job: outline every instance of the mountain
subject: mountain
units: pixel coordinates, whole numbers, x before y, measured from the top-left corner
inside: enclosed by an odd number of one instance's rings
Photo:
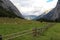
[[[41,17],[42,18],[37,20],[39,20],[43,19],[44,21],[44,19],[49,20],[57,21],[58,19],[60,22],[60,0],[58,0],[58,2],[55,8],[53,9],[47,14],[42,17]],[[40,18],[41,15],[38,17],[36,18]]]
[[[5,18],[7,16],[11,17],[12,16],[12,17],[16,17],[17,16],[23,18],[23,17],[19,10],[16,8],[16,6],[10,1],[9,0],[0,0],[0,16],[4,16]],[[47,19],[47,20],[60,20],[60,1],[58,0],[57,6],[47,14],[45,15],[43,14],[37,17],[33,15],[26,16],[29,19],[28,17],[31,17],[33,20],[38,19],[39,20],[40,18]],[[32,17],[34,17],[32,18]],[[45,13],[45,12],[44,12]],[[44,16],[43,15],[44,15]],[[36,18],[35,17],[36,17]],[[34,19],[33,19],[34,18]]]
[[[21,15],[17,8],[8,0],[0,0],[0,16],[6,17],[7,16],[12,17],[10,16],[14,17],[19,16]]]
[[[60,21],[60,0],[58,2],[57,9],[58,15],[58,19],[56,20]]]
[[[14,0],[9,0],[19,9],[17,10],[21,11],[21,13],[25,19],[30,20],[36,20],[42,18],[49,20],[56,20],[58,17],[57,7],[58,5],[57,4],[58,0],[50,0],[52,1],[48,0],[50,1],[44,0],[46,1],[40,0],[35,1],[37,0],[24,0],[26,1],[22,0],[16,0],[18,1]],[[41,2],[41,3],[40,4],[40,2]],[[32,6],[31,7],[31,5],[32,5]]]

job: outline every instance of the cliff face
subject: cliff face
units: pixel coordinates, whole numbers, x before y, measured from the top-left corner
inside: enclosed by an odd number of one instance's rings
[[[56,7],[54,11],[56,13],[53,13],[53,15],[52,19],[54,20],[56,20],[56,19],[59,20],[60,18],[60,0],[58,0],[57,6]],[[54,18],[55,18],[55,19],[54,19]]]
[[[59,21],[60,19],[60,0],[59,0],[57,6],[58,18]]]
[[[0,1],[0,6],[3,7],[3,8],[15,13],[16,15],[22,17],[22,16],[17,8],[8,0],[0,0],[1,2]]]
[[[50,11],[49,13],[42,17],[43,19],[52,20],[59,20],[60,18],[60,0],[58,0],[58,2],[55,8]]]

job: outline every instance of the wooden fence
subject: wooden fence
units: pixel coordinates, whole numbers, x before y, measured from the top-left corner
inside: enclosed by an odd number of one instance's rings
[[[47,25],[40,28],[36,28],[36,27],[29,30],[24,30],[24,31],[11,34],[2,36],[1,34],[0,39],[2,40],[2,38],[6,38],[3,40],[9,40],[19,37],[29,34],[31,34],[35,37],[39,35],[40,35],[40,36],[44,34],[45,30],[46,32],[50,27],[54,27],[52,26],[56,24],[57,23],[47,23]]]

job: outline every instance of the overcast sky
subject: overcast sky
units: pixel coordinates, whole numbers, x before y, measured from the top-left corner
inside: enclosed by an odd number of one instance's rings
[[[18,9],[22,14],[23,15],[34,15],[39,16],[40,15],[47,10],[51,10],[51,9],[55,8],[58,0],[10,0]]]

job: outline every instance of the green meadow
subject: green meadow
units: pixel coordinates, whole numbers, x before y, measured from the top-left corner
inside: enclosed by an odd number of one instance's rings
[[[2,36],[6,35],[13,34],[13,33],[22,32],[22,31],[31,29],[36,27],[39,28],[44,26],[48,24],[45,24],[50,22],[46,22],[34,21],[26,20],[18,18],[0,18],[0,35],[4,35]],[[40,35],[36,37],[33,37],[33,34],[27,34],[20,37],[18,37],[10,40],[60,40],[60,23],[56,23],[55,25],[50,28],[45,32],[44,31],[43,35]],[[51,21],[51,23],[52,23],[52,22]],[[3,40],[4,40],[4,39],[3,38]]]

